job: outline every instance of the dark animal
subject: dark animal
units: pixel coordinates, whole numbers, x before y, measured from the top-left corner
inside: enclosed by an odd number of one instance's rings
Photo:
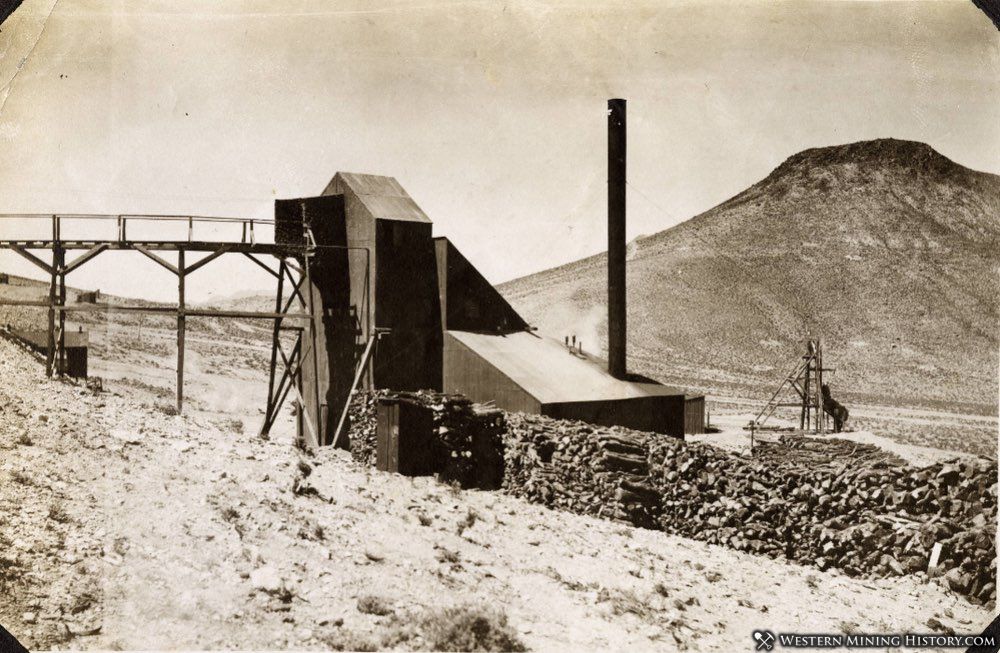
[[[821,388],[823,400],[823,406],[824,412],[832,417],[834,421],[834,431],[838,433],[842,431],[843,427],[849,416],[849,412],[847,408],[832,398],[828,384],[823,384]]]

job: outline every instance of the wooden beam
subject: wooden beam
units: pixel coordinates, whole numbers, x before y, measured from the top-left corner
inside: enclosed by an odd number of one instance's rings
[[[352,384],[346,398],[345,404],[342,411],[337,425],[332,444],[336,448],[341,438],[349,410],[351,397],[358,385],[361,379],[373,352],[374,346],[379,337],[378,334],[371,334],[365,349],[361,360],[356,370]]]
[[[176,307],[170,306],[146,306],[118,305],[102,303],[79,303],[56,309],[68,312],[77,312],[86,313],[93,312],[126,313],[156,314],[165,315],[175,315],[177,311]]]
[[[307,304],[301,289],[305,279],[305,273],[299,272],[299,280],[297,281],[293,278],[290,272],[286,268],[285,273],[292,287],[292,293],[290,296],[288,304],[286,304],[285,311],[287,311],[291,304],[291,300],[297,297],[301,303],[302,307],[305,308]],[[285,263],[287,267],[291,267],[286,259]]]
[[[24,247],[17,245],[11,245],[9,248],[43,270],[51,275],[52,273],[52,267],[33,254],[27,251]]]
[[[109,248],[105,242],[94,246],[89,250],[75,259],[69,264],[64,266],[62,271],[63,275],[70,273],[85,263]]]
[[[46,364],[46,377],[52,377],[55,358],[56,299],[57,287],[57,270],[59,266],[59,227],[58,218],[52,215],[52,224],[53,237],[52,244],[52,263],[48,268],[50,277],[48,322]]]
[[[301,379],[302,360],[297,361],[297,365],[294,364],[285,353],[279,342],[278,348],[277,348],[286,367],[291,370],[295,370],[291,374],[293,380],[290,384],[296,395],[299,405],[299,412],[311,438],[307,443],[314,448],[318,447],[320,442],[319,433],[311,418],[305,401],[298,384],[294,382],[294,375],[298,373]],[[300,341],[297,341],[296,346],[301,352]],[[299,357],[301,360],[301,353]]]
[[[288,355],[286,355],[282,346],[279,340],[276,348],[281,358],[283,363],[286,368],[291,368],[292,364]],[[300,347],[300,342],[296,342],[296,347]],[[293,347],[293,357],[295,352]]]
[[[49,306],[49,302],[44,300],[10,300],[0,299],[0,305],[15,306],[30,306],[45,307]]]
[[[228,252],[230,249],[228,245],[223,245],[215,251],[183,270],[184,275],[190,274],[199,269],[216,258]]]
[[[145,247],[134,243],[132,248],[141,253],[148,258],[152,260],[176,275],[181,276],[181,268],[172,264],[150,251]],[[183,250],[178,250],[179,256],[183,256]]]
[[[306,256],[304,260],[304,282],[307,287],[308,295],[307,311],[310,316],[309,328],[310,340],[309,355],[312,362],[314,394],[317,424],[314,432],[316,437],[316,447],[325,443],[325,425],[322,421],[322,399],[320,391],[318,353],[318,329],[317,309],[313,284],[311,278],[310,256]],[[322,312],[322,306],[318,310]]]
[[[273,405],[269,406],[270,409],[269,416],[266,416],[260,432],[261,435],[267,435],[276,420],[281,407],[288,393],[289,387],[294,382],[294,378],[296,370],[290,370],[287,366],[283,365],[283,372],[272,400]],[[290,361],[295,362],[299,353],[301,344],[301,337],[297,338],[290,356]]]
[[[74,304],[63,307],[56,306],[55,311],[76,312],[86,313],[91,312],[126,313],[151,314],[173,316],[178,313],[178,308],[170,306],[144,306],[101,304]],[[193,309],[185,308],[184,315],[191,317],[212,317],[238,319],[267,319],[272,320],[278,318],[293,320],[310,320],[311,318],[308,314],[300,313],[284,313],[241,311],[228,311],[208,309]],[[40,306],[48,306],[48,302],[41,302]]]
[[[256,264],[265,270],[270,274],[280,279],[281,278],[280,274],[272,269],[264,263],[258,259],[252,254],[247,252],[243,252],[244,255]]]
[[[179,415],[182,411],[183,404],[184,362],[185,338],[185,274],[178,273],[178,292],[177,327],[177,385],[176,389],[177,399],[177,411]],[[178,270],[184,270],[185,250],[178,250]]]
[[[293,383],[291,385],[299,402],[300,409],[300,413],[311,437],[311,441],[307,443],[312,448],[318,448],[319,438],[317,430],[313,423],[300,390],[297,384]]]
[[[273,326],[271,355],[269,363],[269,375],[268,396],[265,417],[265,428],[261,430],[263,434],[267,434],[274,416],[273,414],[274,406],[274,386],[277,358],[277,348],[280,337],[281,325],[281,318],[276,318]],[[284,261],[279,262],[279,272],[277,276],[278,281],[276,291],[275,312],[281,312],[282,300],[284,276]]]
[[[60,378],[64,376],[66,371],[65,329],[66,317],[65,311],[59,311],[58,318],[58,324],[59,334],[57,346],[57,367]],[[58,294],[60,307],[65,306],[66,302],[66,287],[65,272],[59,275],[59,290]],[[59,266],[64,267],[65,252],[59,251]]]
[[[229,311],[206,309],[187,309],[185,314],[189,316],[206,317],[237,318],[242,319],[291,319],[306,320],[311,319],[309,315],[302,313],[279,313],[265,312],[243,311]]]

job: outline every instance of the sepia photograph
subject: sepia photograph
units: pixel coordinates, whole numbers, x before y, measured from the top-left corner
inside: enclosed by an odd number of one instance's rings
[[[997,595],[1000,368],[1000,2],[980,0],[0,0],[0,653],[36,651],[673,651],[876,650],[1000,651]]]

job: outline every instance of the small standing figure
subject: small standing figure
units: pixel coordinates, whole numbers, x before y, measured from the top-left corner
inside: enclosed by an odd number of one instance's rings
[[[823,384],[821,388],[823,400],[823,411],[834,419],[834,432],[838,433],[842,431],[843,427],[849,416],[849,412],[847,408],[832,398],[828,384]]]

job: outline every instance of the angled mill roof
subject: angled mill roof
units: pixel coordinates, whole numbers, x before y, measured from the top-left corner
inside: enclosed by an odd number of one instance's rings
[[[45,330],[22,330],[12,329],[11,333],[17,337],[44,351],[48,349],[48,332]],[[85,347],[89,346],[89,333],[67,330],[65,334],[65,344],[66,348]]]
[[[605,400],[614,400],[667,395],[684,395],[682,390],[652,383],[640,383],[620,380],[610,375],[599,360],[571,354],[561,342],[526,331],[515,332],[502,335],[449,330],[449,334],[486,361],[543,404]]]
[[[386,176],[344,172],[337,172],[323,192],[324,195],[339,194],[352,195],[361,203],[374,219],[380,219],[431,223],[430,219],[407,193],[395,178]]]

